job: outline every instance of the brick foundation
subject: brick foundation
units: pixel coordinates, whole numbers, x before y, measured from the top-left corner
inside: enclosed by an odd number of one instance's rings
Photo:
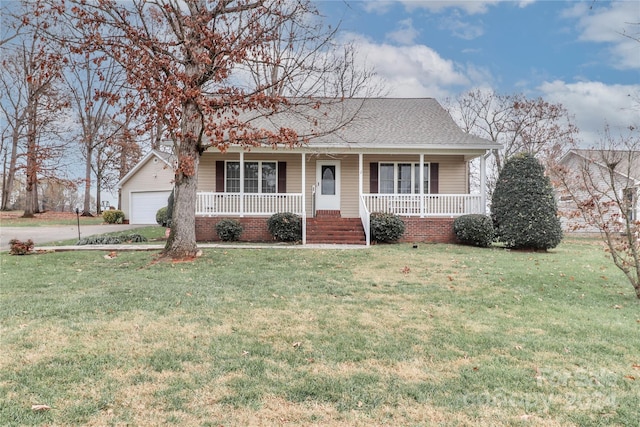
[[[245,242],[272,242],[273,238],[267,228],[267,221],[268,217],[244,217],[242,218],[234,218],[242,224],[243,230],[239,240]],[[223,217],[195,217],[196,241],[209,242],[220,241],[215,229],[215,226]]]
[[[442,243],[455,243],[457,240],[453,228],[454,218],[430,218],[402,217],[405,224],[405,232],[401,242],[419,242]]]
[[[402,242],[456,243],[456,237],[453,231],[453,226],[454,218],[430,218],[402,217],[405,224],[405,233],[401,241]],[[243,225],[243,231],[240,237],[240,241],[247,242],[272,242],[273,238],[267,228],[267,221],[268,217],[245,217],[241,218],[235,218]],[[220,240],[215,230],[215,226],[223,217],[195,217],[196,235],[196,240],[202,242],[212,242]]]

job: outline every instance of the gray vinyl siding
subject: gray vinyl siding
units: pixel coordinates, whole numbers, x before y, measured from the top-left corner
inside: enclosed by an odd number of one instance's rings
[[[358,181],[358,174],[359,168],[357,155],[351,155],[343,158],[341,162],[341,215],[348,218],[355,217],[359,217],[359,204]]]
[[[468,166],[463,156],[438,156],[424,155],[424,163],[439,163],[439,193],[444,194],[468,194]],[[379,155],[364,155],[364,193],[369,193],[370,172],[369,163],[394,162],[419,163],[419,155],[397,155],[381,154]],[[356,180],[357,178],[357,162],[356,164]]]
[[[198,169],[198,191],[205,192],[214,192],[215,190],[216,173],[215,168],[215,161],[222,159],[221,155],[216,156],[209,153],[205,153],[200,157],[200,161]]]
[[[301,186],[301,154],[275,153],[245,153],[244,158],[245,161],[264,161],[287,162],[286,167],[287,193],[299,193],[302,191]],[[207,192],[219,191],[216,188],[216,161],[239,161],[240,157],[239,153],[204,153],[200,160],[198,176],[198,191]]]

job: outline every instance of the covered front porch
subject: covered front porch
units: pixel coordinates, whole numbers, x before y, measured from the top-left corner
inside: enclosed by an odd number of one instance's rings
[[[302,244],[307,243],[307,218],[315,218],[318,211],[332,210],[339,212],[342,218],[359,218],[366,244],[370,244],[369,228],[371,212],[393,213],[406,218],[451,218],[466,214],[485,213],[485,166],[483,156],[481,160],[480,194],[434,193],[430,177],[426,175],[437,171],[437,157],[429,155],[430,163],[425,161],[425,154],[402,155],[400,165],[412,165],[411,174],[414,179],[408,188],[411,193],[406,194],[398,192],[389,193],[365,191],[365,181],[369,181],[368,190],[379,190],[370,183],[374,174],[372,164],[386,166],[394,163],[378,162],[380,158],[392,158],[393,156],[370,155],[365,153],[352,154],[327,158],[317,154],[307,152],[278,157],[279,173],[287,173],[286,177],[278,177],[277,181],[289,181],[288,185],[279,186],[275,192],[248,192],[245,185],[237,185],[231,192],[220,177],[216,191],[198,191],[195,216],[203,218],[228,217],[247,218],[263,218],[264,222],[274,213],[289,212],[299,215],[303,222]],[[264,155],[247,156],[240,151],[237,155],[238,182],[245,182],[245,162],[256,163],[255,158],[268,158]],[[279,166],[286,163],[287,167]],[[222,167],[222,162],[216,162]]]

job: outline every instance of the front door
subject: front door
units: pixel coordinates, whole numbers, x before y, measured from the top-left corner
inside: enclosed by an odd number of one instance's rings
[[[340,210],[340,161],[333,160],[331,161],[317,161],[316,194],[316,210]]]

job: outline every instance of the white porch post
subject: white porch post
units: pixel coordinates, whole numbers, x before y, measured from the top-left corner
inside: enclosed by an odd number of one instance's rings
[[[358,194],[358,198],[362,197],[363,193],[363,153],[359,153],[358,156],[358,164],[359,168],[358,177],[358,190],[359,188]]]
[[[245,171],[244,164],[244,151],[240,151],[240,202],[239,206],[240,210],[240,217],[244,217],[244,169]]]
[[[365,220],[363,217],[367,216],[367,206],[363,207],[363,202],[362,198],[364,193],[364,168],[363,153],[358,153],[358,203],[359,209],[358,209],[360,218],[363,223],[363,229],[370,223],[370,219]],[[364,229],[365,235],[366,246],[370,246],[370,230]]]
[[[487,154],[480,156],[480,189],[481,201],[480,212],[487,214],[487,206],[486,208],[487,201],[486,196],[487,198],[486,191],[486,158]]]
[[[306,156],[304,152],[301,155],[301,160],[302,162],[301,167],[302,205],[302,245],[306,244],[306,216],[307,218],[306,211]]]
[[[424,188],[424,155],[422,152],[419,156],[419,177],[420,183],[419,181],[420,201],[420,217],[423,218],[425,217],[425,200],[424,193],[425,195]]]

